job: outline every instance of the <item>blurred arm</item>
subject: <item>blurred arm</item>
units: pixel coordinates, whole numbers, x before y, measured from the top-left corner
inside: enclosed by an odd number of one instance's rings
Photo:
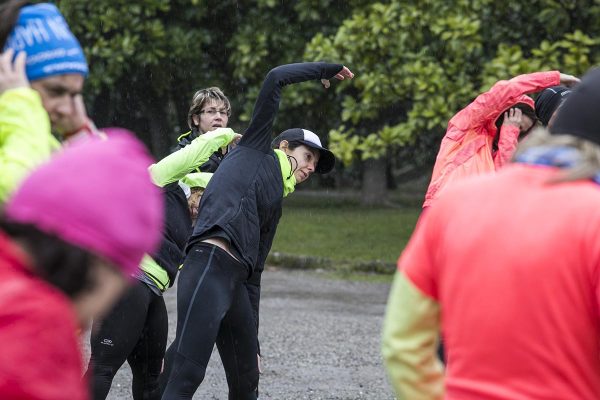
[[[8,90],[0,95],[0,203],[5,202],[7,198],[27,174],[41,163],[50,158],[52,152],[60,148],[59,142],[52,136],[49,118],[47,113],[43,107],[39,94],[28,87],[22,87]]]
[[[426,296],[416,288],[403,272],[397,271],[389,297],[383,329],[382,346],[382,353],[387,372],[396,393],[399,399],[418,399],[425,400],[442,399],[444,394],[444,386],[443,367],[436,355],[439,332],[439,304],[434,300]]]

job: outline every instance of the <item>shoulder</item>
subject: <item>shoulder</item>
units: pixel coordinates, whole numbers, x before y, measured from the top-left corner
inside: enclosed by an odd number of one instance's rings
[[[194,139],[198,137],[198,134],[192,131],[188,131],[177,138],[178,144],[179,147],[182,148],[190,144]]]

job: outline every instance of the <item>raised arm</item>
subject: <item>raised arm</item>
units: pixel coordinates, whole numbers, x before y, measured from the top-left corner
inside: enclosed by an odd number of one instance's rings
[[[4,202],[9,195],[29,172],[42,162],[50,158],[52,152],[60,147],[58,141],[52,136],[49,117],[43,106],[39,94],[29,87],[25,72],[25,53],[20,53],[13,62],[14,50],[10,49],[0,55],[0,199],[0,203]]]
[[[558,71],[547,71],[520,75],[509,80],[502,80],[498,82],[488,91],[479,95],[474,101],[452,118],[451,123],[455,125],[460,129],[467,129],[475,125],[483,125],[495,121],[504,111],[518,102],[520,97],[527,94],[537,92],[551,86],[558,85],[561,81],[561,76],[568,76],[562,74]]]
[[[176,181],[182,178],[209,159],[210,155],[220,148],[226,145],[239,136],[231,128],[219,128],[213,131],[208,132],[194,139],[191,144],[171,154],[149,167],[150,173],[155,184],[162,187],[168,184]]]
[[[308,63],[300,63],[284,65],[272,69],[267,75],[264,81],[260,92],[255,104],[251,122],[242,139],[239,145],[250,147],[266,152],[270,150],[272,127],[273,123],[278,111],[281,93],[282,88],[287,85],[312,80],[330,79],[336,76],[345,69],[343,65],[320,62],[312,62]]]

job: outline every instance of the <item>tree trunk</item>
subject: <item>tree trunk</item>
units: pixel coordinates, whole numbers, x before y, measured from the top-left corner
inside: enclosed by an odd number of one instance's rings
[[[371,206],[384,204],[387,200],[387,189],[386,166],[386,159],[385,157],[377,159],[367,159],[363,164],[362,188],[361,203],[362,205]]]

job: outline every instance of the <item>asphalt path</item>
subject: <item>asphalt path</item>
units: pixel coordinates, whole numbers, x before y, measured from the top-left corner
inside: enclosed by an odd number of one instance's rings
[[[387,382],[380,355],[380,333],[389,287],[387,283],[347,280],[332,278],[327,272],[311,271],[293,271],[282,269],[270,268],[262,274],[261,325],[259,334],[263,356],[263,371],[259,386],[260,400],[273,399],[375,399],[379,400],[394,399],[390,386]],[[193,399],[227,399],[227,389],[224,372],[216,348],[208,366],[205,379]],[[131,372],[126,363],[115,377],[108,399],[131,399]],[[166,293],[165,297],[169,314],[169,343],[174,339],[176,319],[176,287]]]

